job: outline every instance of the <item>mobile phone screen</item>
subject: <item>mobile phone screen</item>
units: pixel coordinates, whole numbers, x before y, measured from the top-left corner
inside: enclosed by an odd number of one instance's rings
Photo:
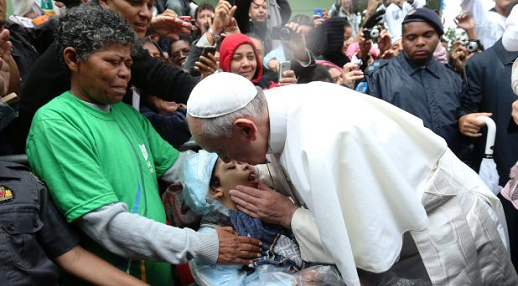
[[[215,55],[216,49],[215,47],[204,47],[202,51],[201,56],[208,57],[208,55],[209,53],[213,55]]]
[[[279,81],[283,76],[283,72],[287,71],[291,69],[291,62],[287,61],[284,61],[279,63]]]

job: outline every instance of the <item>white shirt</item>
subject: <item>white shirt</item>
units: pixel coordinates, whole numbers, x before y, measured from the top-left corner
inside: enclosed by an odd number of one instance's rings
[[[502,43],[505,49],[509,51],[518,51],[518,5],[515,5],[512,10],[506,21],[506,29],[502,39]],[[515,61],[512,68],[512,75],[511,82],[514,93],[518,95],[518,61]]]
[[[502,43],[505,49],[509,51],[518,51],[518,5],[514,6],[511,12],[506,21],[506,29],[503,36],[502,41]]]
[[[401,8],[397,5],[393,3],[388,6],[385,13],[384,18],[385,24],[388,30],[391,37],[394,38],[401,38],[402,34],[402,23],[404,18],[408,12],[414,9],[414,7],[406,2],[404,2]]]
[[[493,46],[495,42],[499,40],[502,36],[505,30],[505,24],[506,18],[503,16],[493,11],[486,11],[482,4],[482,0],[463,0],[461,4],[461,8],[463,13],[467,13],[471,14],[474,20],[476,25],[477,33],[478,38],[483,45],[485,50]]]

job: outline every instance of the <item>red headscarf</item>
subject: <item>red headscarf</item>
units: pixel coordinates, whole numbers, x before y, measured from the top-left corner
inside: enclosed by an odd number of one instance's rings
[[[251,81],[254,83],[258,82],[262,76],[263,71],[262,62],[254,43],[252,39],[247,36],[243,34],[237,33],[239,34],[231,34],[226,37],[221,43],[219,53],[220,51],[219,63],[221,70],[225,72],[231,72],[230,69],[232,59],[234,54],[238,47],[244,44],[248,44],[252,46],[256,59],[257,64],[256,71]]]

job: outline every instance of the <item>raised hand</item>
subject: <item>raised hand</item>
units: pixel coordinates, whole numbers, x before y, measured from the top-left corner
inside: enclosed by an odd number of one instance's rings
[[[188,22],[182,20],[178,18],[177,14],[172,10],[166,9],[162,14],[158,15],[152,19],[150,25],[154,29],[155,33],[162,37],[166,37],[171,38],[177,40],[179,39],[179,34],[189,35],[192,29],[192,25]]]
[[[215,14],[214,19],[212,24],[212,28],[215,33],[219,34],[224,31],[231,22],[232,19],[237,8],[237,6],[232,6],[228,1],[220,0],[217,5],[215,9]]]

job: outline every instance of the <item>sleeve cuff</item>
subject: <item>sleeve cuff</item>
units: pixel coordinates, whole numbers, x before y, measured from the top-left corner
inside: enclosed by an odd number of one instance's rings
[[[297,62],[301,65],[301,67],[305,68],[310,66],[311,65],[313,61],[313,57],[311,53],[308,49],[306,49],[306,53],[307,53],[309,59],[308,62],[304,62],[296,58],[295,58]]]
[[[207,35],[208,34],[204,33],[201,38],[200,38],[196,44],[196,46],[201,48],[206,47],[215,47],[216,45],[216,43],[213,45],[210,44],[208,40]]]
[[[198,232],[198,241],[199,249],[197,253],[197,258],[202,260],[211,264],[216,264],[218,258],[219,248],[219,242],[216,230],[204,233],[202,232]]]
[[[303,260],[310,262],[331,264],[335,263],[331,255],[327,253],[322,244],[317,226],[313,216],[309,210],[302,208],[300,208],[295,211],[292,218],[291,225],[293,233],[299,245],[299,246]]]

